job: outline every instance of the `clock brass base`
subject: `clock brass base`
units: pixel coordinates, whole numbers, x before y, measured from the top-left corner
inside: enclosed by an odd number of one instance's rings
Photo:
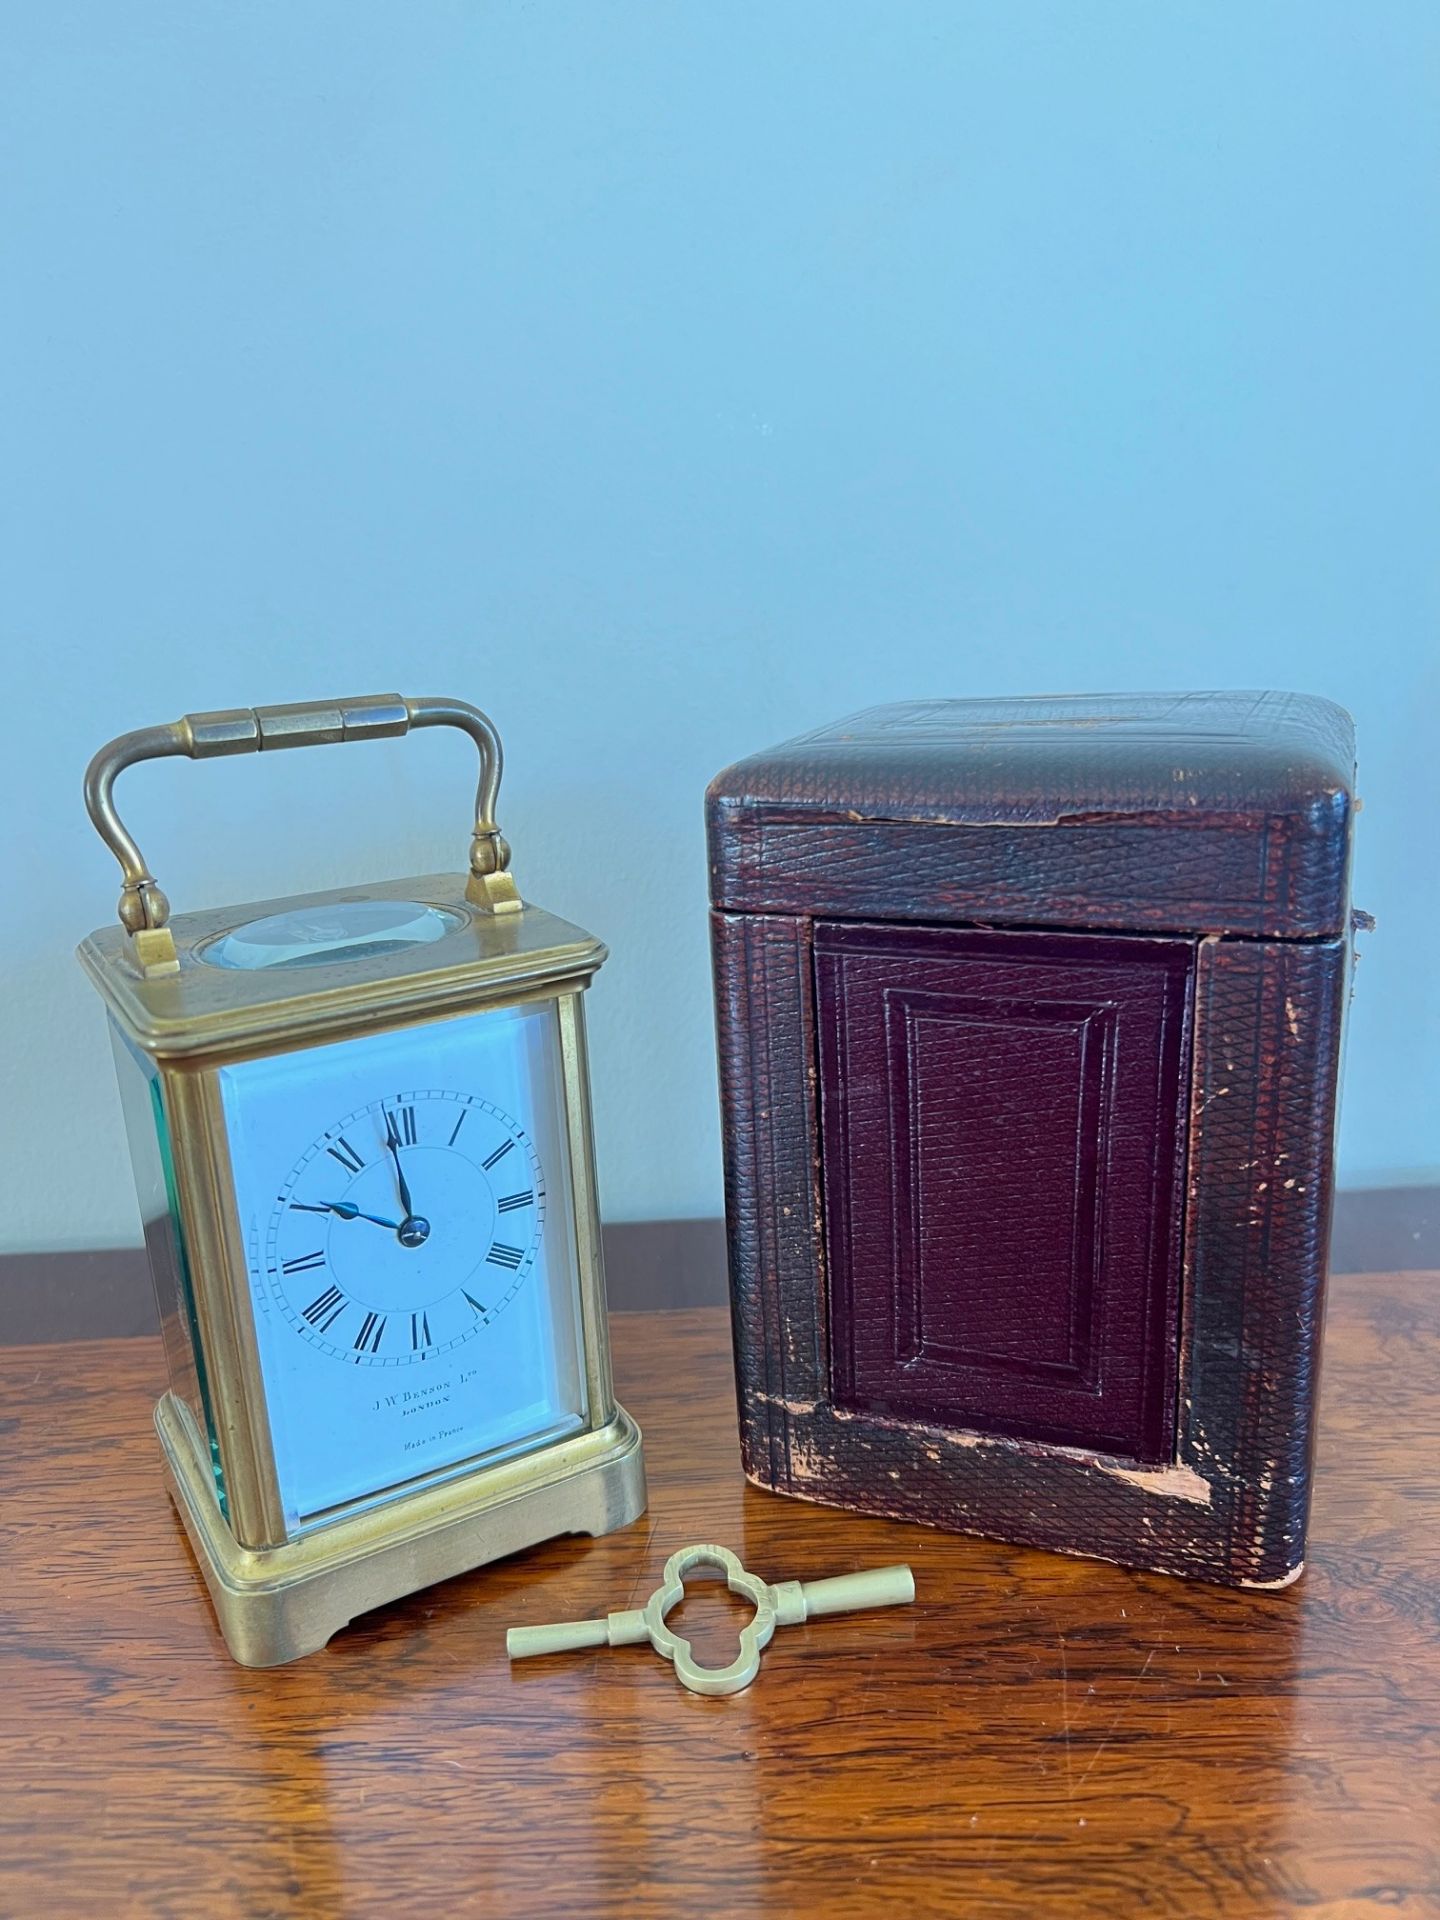
[[[645,1510],[646,1492],[641,1431],[620,1407],[605,1427],[568,1437],[529,1454],[399,1498],[273,1548],[248,1549],[237,1544],[220,1510],[206,1450],[183,1403],[168,1392],[156,1406],[155,1421],[172,1495],[211,1595],[221,1631],[234,1660],[251,1668],[279,1665],[319,1650],[351,1619],[392,1600],[563,1533],[602,1535],[630,1523]]]

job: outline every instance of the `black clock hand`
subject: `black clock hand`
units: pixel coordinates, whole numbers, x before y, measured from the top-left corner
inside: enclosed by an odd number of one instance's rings
[[[423,1245],[431,1233],[430,1221],[416,1214],[401,1161],[399,1149],[400,1142],[392,1116],[386,1111],[385,1143],[394,1160],[400,1197],[406,1215],[396,1230],[397,1239],[403,1247],[413,1249]]]
[[[345,1220],[362,1219],[398,1232],[401,1223],[389,1219],[364,1212],[351,1202],[313,1204],[292,1203],[294,1210],[313,1211],[323,1213],[332,1213]]]
[[[395,1163],[400,1198],[407,1220],[415,1217],[415,1211],[400,1158],[398,1137],[391,1117],[387,1111],[386,1115],[385,1144],[390,1151]]]

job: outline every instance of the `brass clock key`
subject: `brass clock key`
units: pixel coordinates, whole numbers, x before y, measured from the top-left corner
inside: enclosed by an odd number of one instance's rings
[[[750,1685],[759,1671],[761,1654],[778,1626],[797,1624],[820,1615],[911,1603],[914,1598],[913,1574],[905,1564],[808,1582],[788,1581],[772,1585],[747,1570],[732,1551],[709,1543],[682,1548],[666,1561],[661,1583],[642,1608],[613,1612],[602,1619],[509,1629],[506,1640],[507,1654],[514,1660],[598,1646],[619,1646],[646,1642],[673,1664],[678,1681],[691,1691],[712,1696],[734,1693]],[[729,1590],[752,1601],[756,1613],[740,1632],[740,1652],[725,1668],[708,1668],[695,1660],[689,1642],[668,1626],[667,1616],[684,1597],[684,1574],[702,1564],[723,1570]]]

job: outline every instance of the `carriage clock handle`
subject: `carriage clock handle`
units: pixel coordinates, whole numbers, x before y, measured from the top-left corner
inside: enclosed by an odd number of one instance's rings
[[[510,850],[494,818],[503,763],[500,739],[491,719],[469,702],[435,697],[408,699],[393,693],[191,714],[171,723],[137,730],[118,736],[94,755],[85,775],[85,801],[91,820],[121,867],[123,880],[117,915],[132,939],[136,959],[146,976],[178,971],[174,938],[168,926],[169,903],[115,809],[112,789],[119,772],[140,761],[183,755],[192,759],[405,735],[414,727],[453,726],[468,734],[479,750],[480,772],[465,894],[472,905],[493,915],[518,911],[523,905],[509,870]]]

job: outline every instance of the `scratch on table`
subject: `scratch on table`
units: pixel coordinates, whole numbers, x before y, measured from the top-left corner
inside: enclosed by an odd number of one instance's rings
[[[1132,1682],[1129,1689],[1081,1775],[1078,1785],[1082,1787],[1111,1738],[1121,1719],[1127,1710],[1155,1655],[1156,1649],[1152,1646],[1141,1669]]]
[[[636,1571],[626,1603],[626,1610],[633,1608],[636,1594],[646,1578],[644,1570],[656,1529],[657,1522],[653,1517],[647,1516],[647,1535],[640,1554],[636,1561]]]
[[[875,1668],[880,1655],[877,1650],[866,1662],[861,1684],[855,1700],[855,1711],[857,1715],[863,1710],[864,1700],[873,1687],[875,1678]]]
[[[1059,1648],[1061,1667],[1063,1733],[1065,1745],[1065,1758],[1067,1781],[1067,1792],[1073,1795],[1074,1789],[1071,1761],[1071,1734],[1068,1695],[1068,1667],[1063,1632],[1059,1637]]]

